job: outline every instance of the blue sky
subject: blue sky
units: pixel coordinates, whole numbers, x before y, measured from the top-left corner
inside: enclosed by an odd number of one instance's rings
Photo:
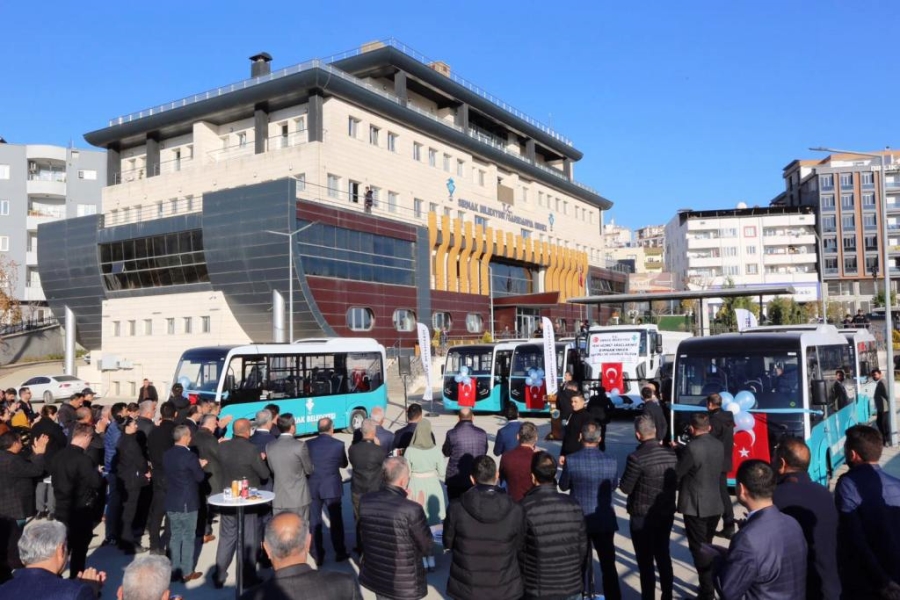
[[[456,2],[433,4],[403,0],[387,3],[212,2],[76,3],[45,0],[39,6],[17,2],[0,3],[0,54],[6,58],[0,81],[0,134],[12,143],[86,144],[81,135],[106,125],[107,119],[245,78],[249,70],[247,56],[263,50],[273,55],[275,68],[353,48],[364,42],[392,36],[431,58],[447,61],[457,73],[571,138],[586,157],[576,165],[576,179],[594,187],[616,204],[606,217],[631,227],[668,221],[678,208],[706,209],[732,207],[738,202],[764,205],[782,189],[781,168],[795,158],[814,157],[806,148],[823,145],[870,151],[892,144],[892,109],[900,98],[900,79],[882,75],[892,64],[900,12],[900,1],[809,0],[740,2],[686,1]]]

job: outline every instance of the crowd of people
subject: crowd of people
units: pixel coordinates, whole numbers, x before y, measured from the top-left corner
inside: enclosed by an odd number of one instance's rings
[[[810,450],[801,438],[779,439],[771,463],[746,459],[737,470],[735,496],[748,515],[736,519],[727,486],[735,422],[716,393],[706,397],[706,410],[691,413],[689,442],[673,446],[666,435],[667,423],[653,386],[641,391],[646,406],[633,425],[637,445],[620,473],[616,459],[603,450],[606,420],[574,387],[566,397],[560,458],[539,447],[538,427],[511,409],[489,455],[489,436],[466,407],[440,444],[418,403],[409,405],[406,425],[392,433],[384,424],[384,410],[375,408],[356,433],[349,449],[335,435],[332,419],[321,418],[314,439],[297,439],[295,418],[270,404],[251,420],[220,418],[216,403],[188,400],[177,383],[164,403],[146,381],[137,402],[96,406],[89,390],[34,413],[27,388],[6,393],[0,421],[0,568],[0,597],[94,598],[107,577],[86,559],[94,530],[103,522],[104,543],[136,557],[126,570],[119,598],[165,600],[172,585],[202,579],[219,590],[235,555],[247,589],[243,598],[361,598],[361,585],[383,599],[416,600],[427,595],[427,576],[444,550],[451,554],[446,594],[455,599],[581,598],[600,589],[607,600],[622,598],[617,565],[615,497],[624,495],[642,599],[673,599],[675,584],[670,548],[676,513],[680,513],[699,585],[697,598],[900,598],[900,482],[878,467],[884,441],[878,429],[859,424],[846,430],[845,453],[850,470],[838,480],[834,494],[809,478]],[[242,478],[252,487],[275,492],[272,505],[245,509],[241,541],[235,511],[211,511],[208,497]],[[342,470],[350,466],[355,546],[348,552],[344,527]],[[207,575],[197,571],[195,547],[217,541],[214,569]],[[327,562],[343,563],[355,553],[360,576],[330,570]],[[326,517],[334,556],[327,557],[324,535]],[[258,577],[259,567],[272,567],[274,575],[264,582]],[[600,565],[601,581],[594,582],[594,554]],[[728,548],[713,543],[717,537],[731,542]],[[219,519],[218,540],[211,525]]]

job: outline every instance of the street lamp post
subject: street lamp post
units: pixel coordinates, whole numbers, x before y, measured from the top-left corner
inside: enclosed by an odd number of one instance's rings
[[[312,222],[292,232],[279,232],[266,229],[266,233],[283,236],[287,237],[289,245],[288,276],[289,292],[289,343],[294,343],[294,306],[293,283],[293,239],[295,235],[318,223]]]
[[[850,154],[878,158],[880,162],[880,185],[883,257],[882,263],[884,271],[884,296],[886,339],[886,368],[889,409],[890,444],[895,446],[897,434],[897,416],[896,412],[893,341],[893,331],[891,299],[891,281],[889,259],[889,246],[886,189],[885,153],[874,153],[840,150],[824,147],[814,147],[809,150],[836,154]]]

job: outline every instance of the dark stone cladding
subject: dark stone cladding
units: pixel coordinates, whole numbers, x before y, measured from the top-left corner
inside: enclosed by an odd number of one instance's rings
[[[101,347],[102,317],[102,303],[105,293],[100,271],[98,247],[98,234],[101,215],[82,216],[38,225],[38,261],[42,287],[49,305],[58,321],[64,322],[66,305],[75,313],[77,325],[77,341],[87,349],[92,350]]]

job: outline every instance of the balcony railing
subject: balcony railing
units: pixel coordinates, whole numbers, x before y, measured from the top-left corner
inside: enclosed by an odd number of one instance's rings
[[[158,202],[154,204],[135,206],[110,211],[101,215],[99,221],[99,228],[147,221],[164,218],[176,215],[202,212],[203,198],[199,197],[186,197]]]
[[[66,217],[65,210],[39,209],[33,209],[28,211],[27,216],[32,217],[43,217],[61,219]]]
[[[41,170],[33,173],[29,173],[28,178],[29,181],[45,181],[66,183],[67,175],[65,171],[51,170]]]

